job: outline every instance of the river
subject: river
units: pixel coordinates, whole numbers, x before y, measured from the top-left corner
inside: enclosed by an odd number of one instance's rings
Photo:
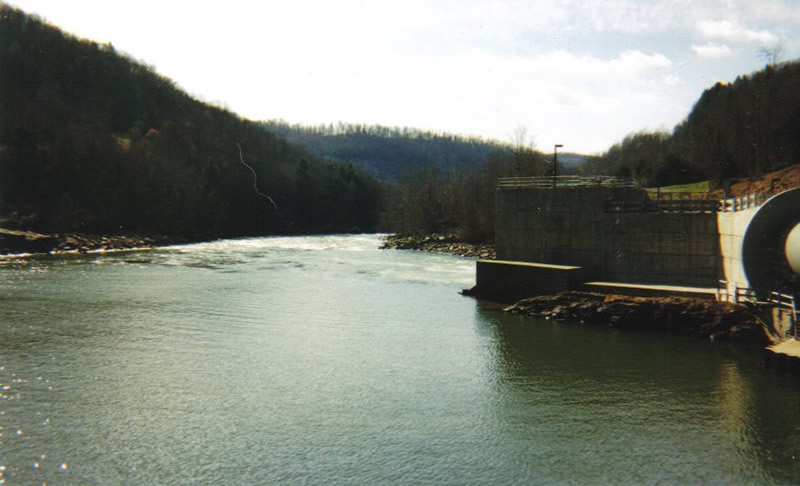
[[[604,484],[693,483],[759,484],[800,482],[800,380],[763,370],[759,350],[676,336],[610,330],[509,315],[457,293],[474,284],[474,260],[445,255],[380,249],[378,235],[239,239],[132,252],[0,259],[0,480],[7,484]]]

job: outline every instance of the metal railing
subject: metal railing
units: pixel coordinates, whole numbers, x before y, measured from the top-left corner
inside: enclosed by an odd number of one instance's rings
[[[627,201],[614,201],[606,202],[604,208],[605,212],[717,212],[719,207],[719,201],[711,199],[695,199],[693,200],[649,200]]]
[[[798,331],[797,327],[798,319],[798,311],[795,296],[781,293],[775,291],[771,291],[767,300],[768,302],[791,311],[791,328],[793,331],[793,337],[796,341],[798,338]]]
[[[497,189],[533,188],[535,189],[570,188],[601,187],[622,188],[637,187],[633,179],[607,176],[571,176],[562,176],[550,177],[546,176],[538,177],[506,177],[497,179]]]
[[[768,199],[768,194],[761,192],[724,200],[709,199],[704,194],[681,192],[660,192],[654,193],[650,192],[650,197],[656,196],[654,200],[631,201],[615,201],[606,203],[605,211],[616,212],[644,212],[653,211],[698,212],[733,212],[760,206]],[[568,176],[505,177],[497,179],[497,189],[516,189],[520,188],[531,189],[573,188],[599,187],[614,188],[631,188],[638,187],[634,179],[609,176],[586,176],[566,175]]]
[[[743,303],[757,303],[756,290],[748,287],[740,287],[734,282],[732,283],[725,280],[719,280],[716,293],[716,300],[722,302],[728,302],[736,304]]]
[[[740,287],[734,282],[729,282],[725,280],[719,280],[717,288],[716,297],[717,301],[726,302],[737,304],[747,303],[752,304],[767,304],[783,308],[789,311],[791,323],[786,335],[793,334],[793,339],[798,340],[798,320],[800,320],[800,316],[795,295],[787,294],[775,291],[771,291],[767,293],[759,292],[762,296],[766,296],[766,300],[762,301],[758,301],[756,289],[746,287]]]
[[[659,189],[655,190],[649,189],[645,189],[649,198],[656,200],[692,200],[690,199],[699,200],[704,200],[709,199],[707,193],[699,192],[673,191],[662,191]]]
[[[678,199],[667,199],[662,197],[663,192],[658,199],[652,200],[628,201],[614,201],[606,203],[605,210],[609,212],[733,212],[759,206],[767,200],[767,195],[763,193],[756,193],[740,197],[722,200],[686,196]]]
[[[758,206],[764,203],[767,199],[767,194],[762,192],[760,193],[755,193],[743,196],[721,200],[719,211],[722,212],[734,212]]]

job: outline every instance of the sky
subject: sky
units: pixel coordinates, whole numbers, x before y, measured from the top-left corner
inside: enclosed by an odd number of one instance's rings
[[[112,44],[116,50],[152,67],[200,100],[216,104],[252,120],[282,119],[288,122],[309,125],[345,122],[416,128],[514,143],[524,133],[527,142],[544,153],[563,143],[561,151],[591,154],[604,152],[627,135],[644,130],[669,130],[686,118],[702,92],[718,82],[727,83],[765,67],[770,53],[781,62],[800,58],[800,0],[261,0],[190,1],[176,0],[10,0],[10,4],[82,38]]]

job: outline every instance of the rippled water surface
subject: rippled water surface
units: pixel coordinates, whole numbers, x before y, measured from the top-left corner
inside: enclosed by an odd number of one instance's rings
[[[0,479],[10,484],[419,484],[800,483],[800,387],[796,378],[764,372],[757,350],[664,335],[614,331],[510,316],[457,294],[474,283],[474,260],[404,251],[380,251],[378,236],[331,236],[231,240],[138,252],[1,260],[0,265]]]

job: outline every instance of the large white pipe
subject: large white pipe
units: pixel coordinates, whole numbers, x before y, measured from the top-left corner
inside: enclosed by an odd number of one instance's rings
[[[742,265],[749,287],[763,291],[782,289],[788,285],[796,289],[799,282],[795,276],[800,275],[800,231],[797,227],[800,220],[800,187],[782,192],[771,197],[759,207],[750,219],[742,239]]]
[[[800,275],[800,222],[789,232],[785,242],[785,255],[789,265],[796,275]]]

